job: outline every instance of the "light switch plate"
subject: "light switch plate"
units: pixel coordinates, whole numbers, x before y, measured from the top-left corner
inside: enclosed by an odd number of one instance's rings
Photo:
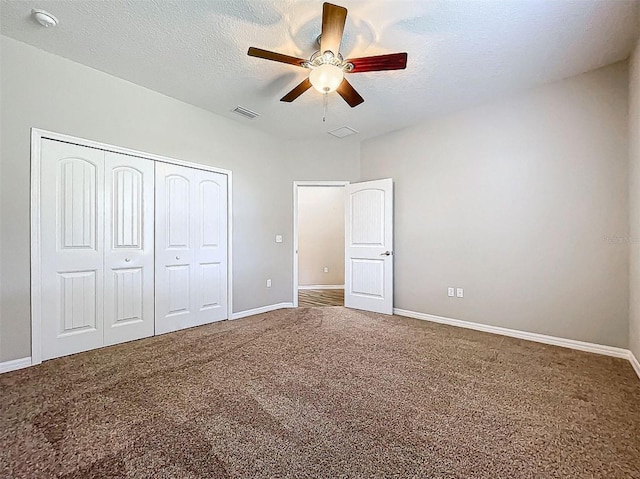
[[[454,297],[455,295],[455,288],[451,287],[449,287],[447,291],[448,295],[448,297]]]
[[[456,293],[457,298],[463,298],[464,296],[464,292],[463,288],[457,288]]]
[[[282,243],[283,241],[283,236],[281,235],[276,235],[275,238],[275,242],[278,243]]]

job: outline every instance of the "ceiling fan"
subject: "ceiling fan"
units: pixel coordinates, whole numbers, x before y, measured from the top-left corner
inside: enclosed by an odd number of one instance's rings
[[[291,102],[313,86],[318,91],[325,94],[336,91],[352,108],[365,101],[345,77],[345,73],[354,73],[376,71],[405,69],[407,61],[407,52],[349,59],[344,60],[339,51],[347,15],[347,9],[330,3],[323,3],[322,29],[319,41],[320,49],[307,60],[261,49],[253,47],[249,48],[248,55],[269,60],[293,65],[311,70],[308,77],[280,100],[286,102]]]

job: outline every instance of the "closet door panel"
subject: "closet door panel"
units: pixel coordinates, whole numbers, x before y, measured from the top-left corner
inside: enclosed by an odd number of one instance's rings
[[[41,143],[41,174],[40,197],[41,234],[42,358],[48,359],[100,347],[103,343],[103,245],[104,199],[102,186],[104,174],[104,151],[45,139]]]
[[[226,240],[227,234],[226,175],[157,162],[156,167],[156,334],[169,332],[228,318],[226,301],[227,281]]]
[[[110,152],[105,152],[105,279],[104,296],[105,346],[150,336],[154,334],[154,182],[154,161]]]
[[[155,166],[156,170],[156,326],[156,334],[174,331],[195,325],[195,316],[193,308],[193,265],[195,257],[193,243],[195,229],[191,220],[193,204],[191,191],[193,182],[192,171],[187,168],[158,162]]]
[[[198,241],[195,252],[198,264],[199,273],[196,284],[197,290],[196,299],[200,323],[207,323],[228,318],[227,305],[227,176],[211,172],[196,170],[198,183],[197,199],[196,224]]]

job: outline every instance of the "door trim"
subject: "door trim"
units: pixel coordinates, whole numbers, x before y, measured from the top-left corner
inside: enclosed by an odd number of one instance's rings
[[[40,281],[41,275],[41,234],[40,225],[41,221],[40,208],[41,193],[40,189],[41,173],[41,144],[43,139],[48,139],[140,158],[219,173],[227,175],[227,287],[228,319],[232,319],[233,312],[232,249],[232,191],[232,171],[211,166],[186,161],[95,141],[37,128],[31,128],[31,189],[30,193],[31,233],[30,237],[31,269],[31,365],[42,363],[42,337],[41,333],[42,323],[42,309],[41,305],[42,297]]]
[[[351,183],[348,181],[319,181],[294,181],[293,184],[293,282],[293,294],[292,292],[293,299],[292,303],[294,308],[298,308],[298,291],[299,287],[298,270],[298,203],[298,187],[311,187],[315,186],[324,187],[344,187]]]

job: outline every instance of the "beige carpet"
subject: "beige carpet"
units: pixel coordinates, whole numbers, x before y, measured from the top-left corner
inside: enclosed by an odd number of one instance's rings
[[[335,478],[640,478],[640,382],[627,361],[409,319],[325,307],[278,311],[231,322],[225,322],[67,357],[0,376],[0,478],[301,478],[310,477]]]

